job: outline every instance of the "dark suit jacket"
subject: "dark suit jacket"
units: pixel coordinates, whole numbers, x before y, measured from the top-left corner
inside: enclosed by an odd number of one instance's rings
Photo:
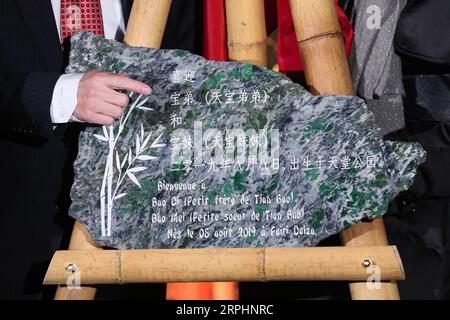
[[[41,283],[53,251],[65,245],[63,234],[69,235],[72,222],[67,216],[67,208],[70,202],[68,196],[72,179],[72,162],[76,152],[77,138],[75,125],[60,125],[54,131],[50,116],[50,106],[54,85],[64,70],[65,65],[64,56],[60,45],[50,0],[0,0],[0,251],[3,257],[0,267],[0,298],[33,298],[40,297],[42,290]],[[202,13],[192,1],[174,1],[169,18],[163,45],[167,48],[178,48],[196,51],[195,33],[200,31],[193,25],[194,17]],[[122,0],[124,19],[128,19],[132,1]]]

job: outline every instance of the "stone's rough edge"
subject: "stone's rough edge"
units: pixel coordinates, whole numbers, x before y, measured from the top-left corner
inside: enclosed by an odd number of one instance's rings
[[[343,119],[352,117],[359,120],[366,125],[364,134],[365,142],[371,144],[372,149],[385,150],[385,168],[390,174],[386,177],[391,181],[382,188],[387,194],[380,197],[384,204],[379,204],[379,209],[376,213],[364,211],[362,216],[353,218],[347,214],[340,225],[333,224],[330,230],[323,230],[322,236],[311,239],[283,239],[275,243],[250,243],[245,246],[269,246],[288,247],[310,245],[314,245],[327,236],[338,232],[363,218],[374,218],[380,216],[386,211],[388,202],[399,192],[406,189],[411,185],[418,165],[424,161],[424,152],[418,144],[411,143],[383,142],[377,137],[379,131],[376,127],[372,116],[361,99],[350,97],[339,97],[329,96],[313,97],[298,85],[290,82],[285,76],[273,73],[269,70],[256,67],[251,67],[254,72],[267,78],[273,78],[277,87],[285,86],[291,88],[285,97],[289,107],[284,106],[282,101],[273,103],[277,108],[272,113],[271,124],[277,123],[291,130],[304,128],[302,123],[319,117],[314,118],[314,114],[328,116],[330,111],[342,113]],[[114,56],[115,48],[119,51],[140,52],[147,59],[151,59],[155,55],[159,57],[173,57],[178,54],[189,63],[205,63],[204,58],[176,50],[160,50],[131,48],[111,40],[106,40],[92,36],[86,33],[79,33],[73,39],[73,49],[71,53],[71,63],[67,69],[68,72],[83,72],[103,68],[106,72],[105,61],[98,61],[98,55],[105,59]],[[107,239],[96,236],[99,227],[92,224],[92,217],[96,212],[94,200],[81,197],[77,189],[78,185],[73,184],[72,195],[74,199],[74,204],[71,208],[71,215],[86,225],[97,242],[103,245],[116,247],[122,249],[128,248],[167,247],[183,247],[180,243],[166,244],[160,239],[152,239],[148,242],[143,242],[128,233],[136,230]],[[235,62],[231,63],[221,62],[207,62],[208,68],[196,65],[202,71],[214,76],[211,70],[213,66],[218,70],[237,68],[245,68],[246,65]],[[93,151],[85,146],[96,142],[88,139],[92,134],[102,132],[97,128],[89,128],[82,135],[80,141],[80,151]],[[116,69],[120,73],[134,68],[138,79],[145,79],[150,73],[138,71],[133,67],[133,61],[128,61],[129,65],[124,65]],[[81,181],[87,173],[77,167],[87,159],[79,156],[76,163],[76,181]],[[205,243],[197,243],[191,247],[220,247],[224,244],[211,242]],[[140,219],[131,219],[123,222],[145,227],[149,225]],[[120,59],[128,60],[128,58],[115,56],[110,67],[115,71]],[[403,181],[399,180],[396,176],[400,169],[407,172]],[[241,247],[243,243],[231,242],[226,247]],[[334,141],[335,136],[330,134],[326,135],[322,132],[323,138]],[[154,101],[155,105],[161,97],[162,92],[156,92]],[[322,217],[326,223],[330,223],[332,218],[335,214],[329,217]],[[292,185],[300,183],[298,177],[294,177]],[[289,126],[281,121],[289,120],[294,123]],[[289,92],[299,98],[294,102]],[[397,153],[402,156],[403,162],[396,158]],[[340,128],[348,124],[334,123]],[[83,54],[88,56],[87,61],[82,59]],[[279,117],[279,113],[283,113],[288,116]],[[386,185],[390,186],[392,190],[386,190]],[[150,225],[147,232],[155,227]],[[134,124],[138,125],[138,120],[133,120]],[[163,78],[154,81],[164,82]],[[102,50],[110,51],[103,53],[98,52]],[[233,111],[239,114],[239,109]],[[349,110],[342,110],[343,106]],[[227,116],[233,117],[234,113]],[[332,99],[333,105],[329,105]],[[338,139],[336,143],[342,142]],[[245,113],[240,115],[245,117]]]

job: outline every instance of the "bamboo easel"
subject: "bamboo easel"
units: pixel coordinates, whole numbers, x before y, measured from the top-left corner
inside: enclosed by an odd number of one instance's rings
[[[68,266],[77,266],[82,272],[82,289],[58,288],[55,299],[95,299],[96,288],[83,285],[167,282],[213,281],[263,281],[286,280],[340,280],[357,281],[350,283],[352,299],[400,299],[395,280],[404,279],[404,271],[396,248],[388,245],[382,218],[369,222],[362,222],[342,232],[341,237],[344,247],[288,248],[204,249],[140,250],[103,250],[94,246],[84,227],[76,221],[72,235],[69,250],[55,252],[43,284],[64,285],[70,273]],[[340,28],[332,0],[290,0],[298,43],[305,67],[305,74],[310,91],[316,94],[331,94],[354,95]],[[229,55],[232,60],[245,61],[265,66],[267,59],[265,47],[266,35],[263,0],[226,0],[226,7]],[[159,48],[171,2],[170,0],[135,0],[129,22],[125,40],[129,45]],[[381,271],[380,277],[382,281],[380,289],[370,289],[366,286],[367,268],[375,263]]]

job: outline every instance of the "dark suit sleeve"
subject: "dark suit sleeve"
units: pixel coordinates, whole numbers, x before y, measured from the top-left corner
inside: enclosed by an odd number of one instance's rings
[[[6,72],[0,72],[0,131],[9,135],[26,137],[33,136],[39,136],[43,138],[48,138],[52,132],[52,126],[50,114],[50,108],[54,87],[61,74],[55,73],[38,72],[25,74]]]

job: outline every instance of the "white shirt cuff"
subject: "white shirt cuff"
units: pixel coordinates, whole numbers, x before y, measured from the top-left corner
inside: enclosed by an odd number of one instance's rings
[[[51,119],[54,124],[66,123],[70,121],[80,121],[73,117],[73,113],[77,105],[77,100],[78,86],[83,74],[75,73],[71,74],[65,74],[60,77],[57,82],[54,88],[52,98],[50,109],[50,113]]]

